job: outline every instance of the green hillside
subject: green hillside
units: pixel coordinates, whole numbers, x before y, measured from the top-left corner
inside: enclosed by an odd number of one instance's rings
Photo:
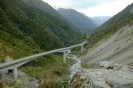
[[[133,3],[128,6],[123,10],[114,16],[109,20],[98,28],[97,31],[88,38],[89,47],[91,47],[96,43],[102,39],[107,38],[112,34],[117,31],[119,30],[119,28],[123,27],[125,25],[133,22],[133,8],[132,10],[133,6]]]
[[[75,29],[77,28],[67,22],[63,17],[59,15],[57,11],[52,8],[51,6],[46,3],[41,1],[42,0],[28,0],[30,1],[24,0],[0,0],[0,49],[0,56],[3,60],[4,58],[4,57],[8,55],[14,58],[19,58],[25,56],[31,55],[31,54],[40,52],[54,49],[70,45],[81,41],[82,37],[80,33]]]
[[[10,21],[8,17],[7,17],[5,12],[1,9],[0,10],[1,14],[0,12],[0,57],[2,61],[5,57],[5,56],[9,56],[8,55],[13,57],[14,58],[19,58],[23,56],[26,56],[32,53],[35,53],[41,50],[39,48],[38,46],[31,37],[26,35],[25,33],[21,32],[19,28],[16,26],[14,22]]]
[[[76,30],[78,30],[75,26],[71,24],[49,5],[41,0],[0,0],[0,62],[4,62],[7,55],[14,59],[17,59],[38,53],[55,49],[63,47],[72,45],[81,42],[84,37],[85,36]],[[56,86],[54,85],[59,84],[61,83],[57,81],[63,80],[62,78],[68,77],[70,65],[71,63],[72,65],[73,61],[68,59],[67,64],[63,63],[62,55],[58,54],[53,54],[55,55],[50,55],[43,57],[39,58],[37,62],[33,61],[26,64],[18,69],[22,71],[31,77],[35,77],[44,81],[45,86],[43,86],[43,88],[46,86],[47,87],[52,85],[50,83],[55,84],[51,86]],[[0,88],[4,88],[1,85],[0,86]],[[12,84],[13,88],[17,88],[19,87],[14,87]],[[6,86],[12,86],[7,84]],[[50,87],[53,88],[55,87]]]

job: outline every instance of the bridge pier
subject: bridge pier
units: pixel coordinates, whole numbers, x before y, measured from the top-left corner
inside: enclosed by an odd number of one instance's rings
[[[16,79],[18,77],[17,68],[18,67],[14,66],[13,71],[13,78]],[[6,62],[12,62],[14,60],[8,56],[6,58]]]
[[[84,50],[84,45],[81,45],[81,52],[85,51]]]
[[[17,67],[16,67],[14,68],[13,69],[13,78],[16,79],[17,79],[18,75]]]
[[[70,49],[63,51],[63,61],[66,65],[66,59],[68,54],[72,52],[71,51]]]
[[[63,62],[66,63],[66,59],[67,53],[65,50],[63,53]]]
[[[8,73],[12,74],[8,71],[10,70],[2,70],[4,71],[0,71],[1,75],[1,79],[4,80],[5,80],[9,77],[6,77],[10,74]],[[17,67],[12,68],[14,69],[10,69],[12,70],[13,78],[16,79],[17,79],[18,75]]]
[[[4,80],[5,80],[5,79],[7,75],[7,71],[1,71],[1,79]]]

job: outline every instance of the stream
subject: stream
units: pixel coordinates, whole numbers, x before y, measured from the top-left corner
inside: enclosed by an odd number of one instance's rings
[[[69,74],[70,78],[73,77],[74,73],[75,75],[76,73],[81,71],[82,67],[81,66],[81,62],[80,57],[76,56],[78,55],[70,54],[70,56],[69,54],[67,58],[71,58],[77,62],[71,67],[70,68],[70,76]]]

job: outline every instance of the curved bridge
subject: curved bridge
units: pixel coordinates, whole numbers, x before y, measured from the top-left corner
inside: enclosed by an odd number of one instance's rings
[[[66,62],[66,56],[72,51],[70,50],[76,47],[81,47],[81,52],[83,52],[83,49],[84,45],[88,42],[84,42],[84,43],[79,44],[68,47],[58,49],[45,52],[37,54],[22,58],[8,62],[0,64],[0,68],[1,78],[4,79],[6,75],[8,70],[11,69],[13,69],[13,77],[16,79],[18,75],[17,70],[17,68],[23,65],[24,64],[36,59],[39,57],[51,54],[61,52],[63,53],[64,61],[65,64]]]

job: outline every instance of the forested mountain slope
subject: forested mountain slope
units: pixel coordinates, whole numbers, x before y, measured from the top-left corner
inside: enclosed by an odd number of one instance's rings
[[[67,46],[81,40],[81,34],[77,31],[76,27],[71,24],[64,19],[60,14],[49,5],[41,0],[0,0],[0,49],[1,47],[0,52],[1,52],[0,57],[3,58],[8,55],[9,55],[14,58],[16,58],[26,56],[30,54],[37,53],[39,52],[53,49],[58,48],[65,46]]]
[[[57,9],[59,13],[61,13],[63,17],[64,15],[64,19],[65,18],[73,24],[77,26],[80,30],[82,32],[88,35],[90,35],[94,30],[95,29],[97,28],[97,24],[96,26],[95,22],[93,22],[93,20],[85,15],[81,13],[76,11],[77,10],[71,9],[70,9],[61,8]]]

